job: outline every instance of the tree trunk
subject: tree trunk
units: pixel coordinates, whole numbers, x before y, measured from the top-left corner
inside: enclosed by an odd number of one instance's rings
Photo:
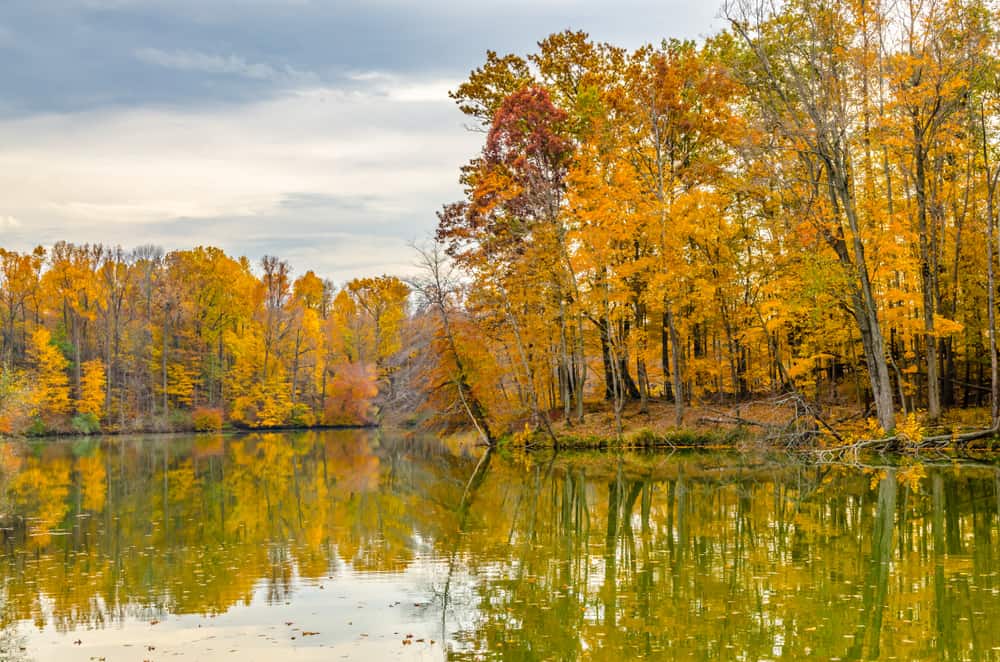
[[[853,260],[847,254],[842,238],[836,238],[838,253],[842,263],[853,266],[857,280],[852,293],[854,312],[859,327],[878,419],[881,426],[886,433],[891,433],[895,426],[895,416],[890,376],[884,348],[884,341],[878,319],[877,309],[869,274],[860,229],[850,185],[843,173],[847,167],[841,167],[836,172],[828,170],[831,183],[846,215],[852,236]]]
[[[614,370],[610,347],[609,334],[609,323],[605,317],[593,322],[598,327],[601,345],[605,382],[605,401],[612,401],[613,397],[614,381]]]
[[[661,343],[661,367],[663,374],[663,395],[665,399],[672,400],[674,397],[671,380],[671,376],[669,343],[668,316],[664,310],[661,317],[660,341]]]
[[[564,419],[567,425],[571,424],[572,396],[575,389],[574,380],[574,371],[569,355],[569,342],[567,336],[567,323],[565,305],[565,301],[560,300],[560,312],[559,316],[560,324],[560,365],[559,369],[560,377],[560,390]]]
[[[74,364],[74,397],[78,399],[82,396],[81,379],[81,349],[80,326],[80,317],[75,311],[72,313],[73,323]]]
[[[671,370],[675,408],[675,424],[680,427],[683,422],[685,404],[684,399],[684,391],[681,368],[681,347],[680,337],[675,324],[671,301],[664,298],[664,320],[670,340]]]
[[[162,371],[163,410],[164,417],[168,414],[168,390],[167,367],[167,355],[168,317],[165,313],[163,321],[162,330],[161,373]]]
[[[926,157],[921,130],[915,118],[913,128],[915,171],[915,187],[917,202],[917,229],[919,237],[921,286],[922,294],[924,331],[926,336],[925,349],[926,354],[928,419],[937,420],[941,414],[940,381],[934,323],[935,304],[934,279],[928,221],[928,205],[926,189]]]
[[[576,377],[575,381],[576,389],[576,410],[577,422],[582,423],[584,419],[584,391],[586,382],[587,368],[583,331],[583,316],[580,312],[577,316],[576,335],[576,355],[574,359],[574,366]]]
[[[982,107],[980,117],[983,134],[983,152],[987,194],[987,271],[988,331],[990,362],[990,392],[991,422],[994,429],[1000,428],[1000,365],[998,365],[996,329],[995,296],[995,278],[993,244],[996,227],[995,203],[996,177],[990,166],[985,117]],[[997,250],[1000,255],[1000,238],[998,238]],[[996,172],[1000,175],[1000,167]]]
[[[644,414],[648,413],[648,402],[649,398],[648,387],[648,379],[645,359],[646,341],[646,319],[644,306],[640,303],[634,304],[634,323],[637,336],[636,361],[637,375],[640,404],[640,413]]]

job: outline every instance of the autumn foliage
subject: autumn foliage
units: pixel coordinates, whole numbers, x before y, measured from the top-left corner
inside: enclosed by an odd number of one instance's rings
[[[450,424],[472,424],[487,442],[526,426],[549,434],[554,417],[575,426],[600,402],[619,430],[628,405],[648,417],[654,398],[669,404],[672,425],[681,426],[692,407],[790,394],[815,414],[828,405],[851,408],[886,433],[917,418],[937,420],[945,409],[993,404],[991,426],[1000,430],[1000,366],[996,339],[997,186],[1000,181],[1000,99],[996,92],[996,18],[979,0],[884,5],[837,0],[745,1],[722,7],[729,28],[698,43],[670,39],[630,51],[571,31],[549,35],[529,55],[487,53],[486,60],[450,95],[483,132],[483,144],[458,174],[465,195],[441,208],[434,243],[419,253],[422,272],[406,283],[393,276],[358,278],[340,288],[269,255],[255,265],[208,246],[168,253],[147,245],[134,250],[63,243],[22,254],[0,249],[0,428],[13,431],[56,429],[70,416],[97,416],[105,428],[163,427],[199,408],[219,409],[234,425],[258,428],[375,422],[395,408]]]
[[[464,387],[434,392],[456,414],[471,395],[488,415],[481,419],[508,430],[526,421],[537,427],[558,411],[569,425],[584,420],[587,401],[605,400],[619,423],[630,401],[645,413],[653,397],[672,402],[678,426],[690,406],[791,392],[815,404],[850,406],[872,417],[884,432],[916,413],[934,421],[944,409],[998,401],[994,278],[997,248],[995,195],[1000,151],[995,63],[980,56],[996,49],[994,15],[977,0],[894,6],[825,0],[797,0],[789,3],[733,2],[722,9],[730,28],[699,43],[669,40],[630,51],[570,31],[548,36],[528,56],[487,54],[486,62],[452,93],[461,110],[481,124],[484,145],[459,173],[466,195],[440,212],[436,239],[462,273],[451,299],[452,343],[438,343],[439,372]]]
[[[0,425],[6,433],[187,428],[214,432],[226,422],[251,428],[371,424],[377,420],[376,400],[394,388],[398,366],[389,359],[399,352],[407,308],[408,286],[393,276],[350,281],[340,291],[310,271],[294,279],[290,264],[266,256],[258,267],[211,247],[167,253],[148,245],[129,252],[100,245],[75,245],[62,242],[47,250],[39,248],[27,254],[0,251]]]
[[[212,432],[221,430],[224,422],[223,412],[219,409],[204,407],[199,407],[192,412],[192,426],[195,431],[204,432]]]

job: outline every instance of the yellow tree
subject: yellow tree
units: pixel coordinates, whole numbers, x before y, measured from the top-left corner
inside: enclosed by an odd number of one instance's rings
[[[28,343],[29,322],[34,315],[30,315],[31,309],[37,315],[39,302],[40,275],[46,252],[40,245],[30,253],[20,253],[0,248],[0,362],[10,362],[21,359]]]
[[[70,410],[70,395],[66,370],[68,362],[59,349],[51,341],[51,334],[46,328],[39,328],[32,334],[27,353],[28,360],[33,372],[33,401],[36,415],[65,414]]]
[[[75,392],[79,393],[82,377],[83,350],[89,323],[96,318],[97,286],[96,269],[104,249],[96,245],[76,245],[62,241],[55,244],[49,254],[49,269],[43,274],[43,283],[52,300],[55,309],[61,313],[66,336],[73,348],[73,383]]]
[[[80,393],[74,404],[78,414],[90,414],[99,419],[103,417],[104,413],[106,378],[105,368],[101,360],[95,359],[84,363],[82,369],[82,377]]]
[[[387,360],[401,349],[401,330],[407,314],[407,300],[410,292],[409,287],[397,277],[384,275],[379,277],[354,279],[345,286],[347,291],[359,310],[365,314],[372,331],[372,343],[371,354],[379,381],[385,381],[391,395],[394,387],[391,370]]]
[[[308,271],[293,283],[293,294],[289,302],[291,322],[291,373],[290,392],[293,409],[300,405],[299,417],[306,415],[311,420],[315,413],[322,410],[322,395],[325,391],[325,378],[326,345],[322,327],[322,317],[329,312],[331,288],[329,283],[322,280],[312,271]],[[305,379],[299,379],[301,371],[306,373]]]
[[[893,94],[888,110],[895,111],[901,128],[886,128],[889,135],[901,134],[907,138],[897,140],[902,170],[906,173],[904,193],[914,201],[908,206],[918,249],[928,414],[929,419],[938,419],[942,410],[939,350],[950,353],[950,344],[940,337],[942,280],[941,275],[944,259],[947,182],[955,174],[945,172],[946,164],[962,158],[963,144],[949,145],[949,136],[963,133],[968,129],[954,120],[963,120],[970,89],[984,72],[981,56],[988,46],[988,29],[985,9],[979,2],[917,2],[910,0],[897,8],[901,15],[895,23],[901,27],[898,44],[888,44],[894,50],[888,54],[889,81]],[[956,311],[944,309],[951,317]]]

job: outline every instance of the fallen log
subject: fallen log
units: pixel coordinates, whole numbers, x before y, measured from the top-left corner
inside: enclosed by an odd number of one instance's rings
[[[735,424],[744,425],[769,429],[777,426],[771,424],[726,414],[724,414],[717,417],[703,416],[696,420],[699,423],[722,424]]]
[[[849,444],[829,448],[811,449],[807,451],[826,461],[852,454],[855,458],[863,451],[892,452],[909,452],[916,453],[926,450],[940,449],[950,446],[960,447],[974,440],[1000,435],[1000,428],[994,427],[979,429],[961,433],[954,432],[949,434],[933,435],[914,440],[904,436],[897,435],[876,439],[865,439]]]

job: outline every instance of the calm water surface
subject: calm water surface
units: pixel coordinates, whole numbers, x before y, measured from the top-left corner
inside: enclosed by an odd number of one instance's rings
[[[230,436],[142,437],[1,445],[0,660],[162,660],[511,659],[515,660],[632,659],[919,659],[1000,660],[1000,471],[990,466],[912,467],[863,471],[857,468],[805,466],[792,458],[699,454],[525,456],[448,448],[439,441],[365,431]]]

